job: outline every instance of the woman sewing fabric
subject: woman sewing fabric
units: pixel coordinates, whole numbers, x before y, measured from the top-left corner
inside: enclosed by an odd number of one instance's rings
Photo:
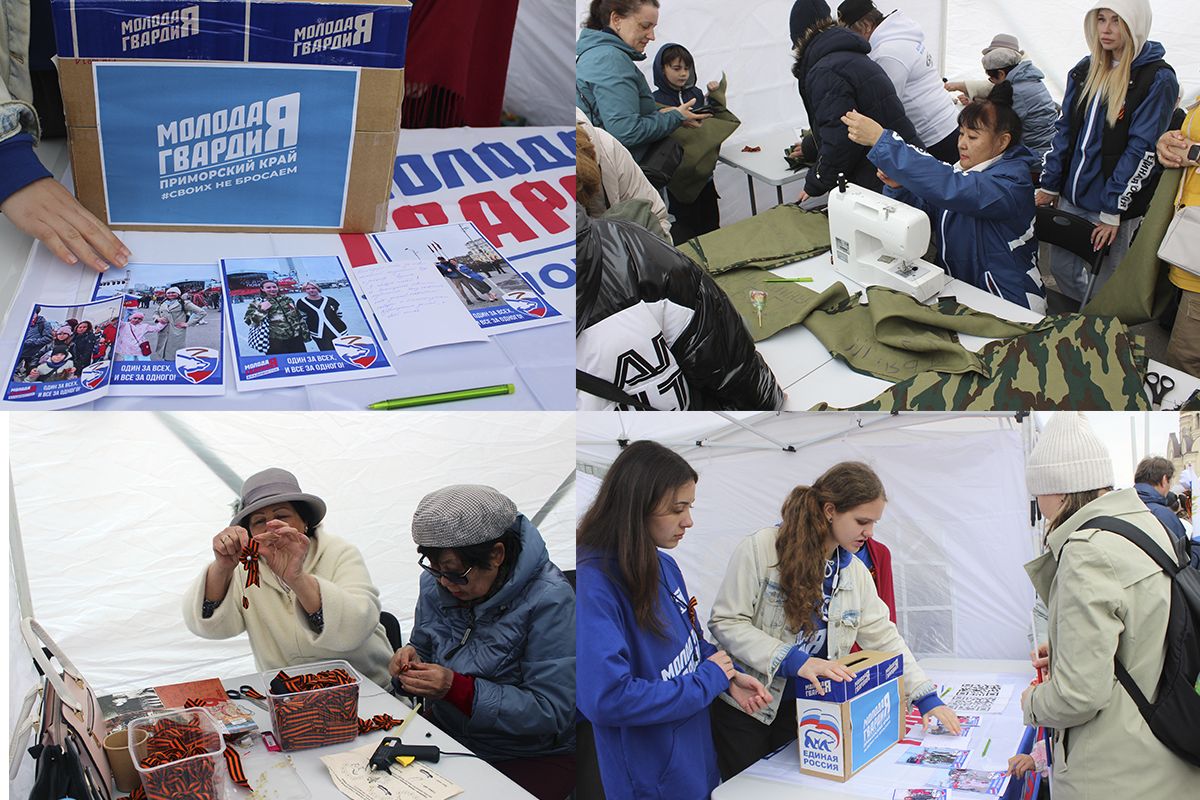
[[[212,539],[213,560],[186,592],[182,607],[187,628],[204,639],[225,639],[247,632],[257,668],[264,671],[329,659],[344,659],[369,679],[385,687],[391,685],[387,666],[393,651],[380,620],[381,602],[357,547],[317,529],[327,510],[321,498],[300,491],[296,478],[286,470],[271,468],[252,475],[243,485],[239,508],[228,526]],[[237,568],[250,541],[258,545],[259,585],[247,586],[248,571]]]
[[[796,681],[804,680],[819,688],[822,677],[841,682],[853,678],[852,672],[836,662],[858,644],[861,648],[903,653],[906,699],[920,710],[927,724],[935,718],[955,735],[961,730],[958,718],[941,700],[889,617],[889,611],[877,593],[867,566],[853,554],[866,543],[887,502],[879,477],[865,464],[845,461],[830,468],[810,486],[796,486],[783,504],[781,525],[760,530],[738,543],[712,609],[709,628],[717,641],[746,672],[764,682],[774,699],[765,707],[749,715],[724,696],[712,707],[712,727],[722,777],[728,779],[796,737]]]
[[[930,216],[940,261],[951,276],[1041,314],[1046,312],[1045,293],[1037,266],[1038,243],[1034,235],[1035,210],[1030,166],[1033,154],[1021,144],[1021,122],[1012,107],[1012,86],[1006,82],[995,87],[988,99],[973,102],[959,113],[959,162],[952,166],[910,145],[901,136],[853,110],[843,117],[851,141],[871,147],[867,157],[878,168],[885,194],[922,210]]]
[[[410,644],[395,652],[388,669],[407,693],[426,698],[427,714],[436,725],[540,800],[563,800],[575,786],[575,602],[573,590],[561,571],[550,561],[542,535],[507,496],[488,486],[452,485],[431,493],[421,500],[413,516],[412,531],[423,570]]]

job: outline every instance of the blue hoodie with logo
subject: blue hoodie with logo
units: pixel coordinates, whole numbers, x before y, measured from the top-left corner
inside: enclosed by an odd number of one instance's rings
[[[1069,76],[1051,147],[1044,157],[1039,187],[1060,194],[1076,206],[1101,215],[1101,223],[1118,224],[1123,213],[1129,209],[1136,194],[1151,183],[1153,176],[1162,169],[1156,158],[1156,143],[1161,134],[1166,131],[1178,98],[1179,84],[1174,72],[1166,68],[1159,69],[1145,98],[1134,111],[1124,152],[1110,176],[1105,176],[1102,169],[1101,148],[1108,106],[1098,103],[1099,95],[1091,102],[1085,113],[1080,132],[1072,131],[1073,112],[1082,88],[1073,77],[1074,71],[1090,61],[1090,55],[1075,66]],[[1133,69],[1163,58],[1166,51],[1160,43],[1147,40],[1132,64]]]
[[[898,189],[885,188],[884,194],[925,211],[930,218],[940,260],[951,276],[1039,313],[1045,313],[1045,293],[1037,266],[1038,242],[1033,232],[1036,213],[1030,168],[1031,152],[1023,145],[1012,146],[983,170],[962,171],[908,144],[895,132],[887,129],[867,154],[873,164],[902,187]]]
[[[592,722],[605,795],[611,800],[623,798],[706,799],[720,781],[709,721],[709,704],[730,685],[722,669],[706,659],[718,650],[702,638],[698,624],[689,618],[689,595],[676,561],[659,550],[658,610],[665,625],[665,636],[658,636],[637,624],[631,604],[619,582],[608,575],[605,568],[617,569],[606,556],[582,552],[577,566],[577,704],[582,715]]]

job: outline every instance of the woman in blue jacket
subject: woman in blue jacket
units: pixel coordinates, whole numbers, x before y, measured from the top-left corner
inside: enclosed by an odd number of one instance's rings
[[[698,475],[683,458],[656,442],[640,441],[628,445],[611,465],[594,501],[578,525],[577,703],[582,714],[592,722],[606,798],[669,798],[673,800],[705,799],[720,781],[710,727],[708,706],[727,690],[747,713],[754,713],[772,700],[758,680],[735,670],[728,655],[703,639],[695,606],[675,561],[663,551],[676,547],[692,524],[691,512]]]
[[[1051,148],[1044,159],[1036,205],[1052,205],[1096,223],[1091,240],[1096,251],[1109,245],[1109,252],[1094,288],[1098,290],[1121,262],[1152,198],[1161,169],[1155,158],[1156,141],[1167,129],[1180,89],[1173,69],[1162,59],[1166,52],[1159,42],[1147,41],[1152,19],[1149,0],[1101,0],[1088,11],[1083,24],[1091,53],[1071,69]],[[1086,289],[1088,264],[1065,251],[1055,250],[1051,268],[1060,292],[1079,300]]]
[[[1012,107],[1012,86],[1006,82],[994,88],[988,100],[974,102],[959,113],[959,163],[951,166],[912,146],[895,132],[854,111],[843,117],[851,140],[871,148],[867,156],[878,169],[887,195],[925,211],[930,216],[940,260],[950,275],[1038,313],[1046,311],[1044,290],[1037,267],[1037,241],[1034,235],[1035,210],[1029,165],[1031,152],[1021,144],[1021,123]]]
[[[710,115],[692,114],[695,98],[675,107],[660,110],[654,100],[647,80],[633,62],[646,59],[645,48],[655,38],[653,33],[658,21],[659,0],[592,0],[577,43],[576,81],[577,85],[576,103],[594,126],[608,131],[629,150],[635,160],[640,161],[651,143],[661,140],[682,125],[695,128]]]
[[[424,569],[410,643],[394,653],[388,670],[406,692],[425,698],[427,714],[435,724],[540,800],[563,800],[575,784],[575,692],[574,593],[561,571],[550,561],[541,534],[508,497],[488,486],[454,485],[433,492],[421,500],[413,517],[412,534]]]

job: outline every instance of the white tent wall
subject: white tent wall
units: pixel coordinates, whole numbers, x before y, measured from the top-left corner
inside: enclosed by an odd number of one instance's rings
[[[411,632],[420,572],[409,526],[414,508],[423,494],[452,483],[484,483],[504,491],[531,518],[574,470],[574,415],[570,413],[296,413],[50,414],[12,414],[10,462],[35,615],[100,693],[220,675],[230,677],[255,671],[246,637],[210,642],[190,634],[182,623],[181,598],[185,589],[211,562],[211,538],[228,524],[234,493],[164,426],[183,423],[242,478],[271,465],[294,471],[302,488],[325,499],[329,510],[321,528],[359,547],[386,609],[400,619],[406,641]],[[554,562],[563,569],[574,569],[573,490],[562,496],[539,526]],[[26,649],[14,625],[10,630],[10,713],[29,686]]]
[[[506,80],[504,110],[525,117],[529,125],[573,125],[574,69],[573,44],[575,27],[570,6],[560,0],[520,0]]]
[[[659,27],[641,66],[650,80],[650,65],[659,47],[673,41],[686,45],[695,57],[699,85],[719,79],[723,69],[729,77],[729,107],[743,122],[733,138],[751,143],[756,135],[808,126],[806,116],[791,73],[788,21],[792,0],[752,0],[743,4],[716,0],[661,0]],[[905,0],[891,3],[876,1],[885,13],[897,7],[916,20],[926,33],[926,43],[948,78],[983,77],[979,54],[997,32],[1016,34],[1028,56],[1045,72],[1050,93],[1060,102],[1068,70],[1087,53],[1081,21],[1091,2],[1046,3],[1033,0],[954,0]],[[1200,89],[1200,37],[1194,0],[1154,0],[1151,38],[1165,44],[1168,59],[1178,74],[1185,99],[1195,98]],[[733,223],[751,215],[745,173],[720,164],[715,172],[723,225]],[[777,203],[775,188],[756,183],[756,199],[761,210]],[[794,202],[800,194],[800,182],[784,188],[784,202]],[[576,30],[589,4],[576,0]],[[826,0],[835,14],[839,0]]]
[[[753,425],[754,429],[785,442],[816,438],[820,428],[834,436],[791,453],[768,449],[736,449],[738,444],[756,448],[767,443],[744,432],[722,439],[729,449],[672,447],[685,456],[700,475],[693,517],[696,524],[673,553],[705,616],[710,609],[733,549],[742,538],[761,527],[776,524],[784,497],[795,485],[809,483],[836,461],[861,460],[871,465],[882,478],[889,501],[875,536],[892,550],[899,627],[916,654],[970,658],[1022,658],[1028,651],[1029,614],[1035,597],[1021,565],[1034,556],[1024,475],[1024,459],[1020,430],[1008,420],[974,418],[910,429],[876,425],[880,418],[860,415],[869,424],[861,430],[843,415],[763,415]],[[595,444],[603,440],[614,441],[620,430],[615,421],[580,414],[580,463],[606,467],[620,452],[615,444]],[[577,485],[577,514],[592,501],[599,481],[580,479]],[[627,431],[629,439],[657,438],[651,430]],[[724,423],[715,417],[708,432]]]

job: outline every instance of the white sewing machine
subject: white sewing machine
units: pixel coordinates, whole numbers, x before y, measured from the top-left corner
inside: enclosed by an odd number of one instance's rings
[[[922,259],[930,242],[930,224],[928,216],[918,209],[856,185],[843,183],[828,194],[828,212],[833,264],[837,271],[863,286],[880,285],[910,294],[922,303],[937,295],[949,278],[941,268]]]

